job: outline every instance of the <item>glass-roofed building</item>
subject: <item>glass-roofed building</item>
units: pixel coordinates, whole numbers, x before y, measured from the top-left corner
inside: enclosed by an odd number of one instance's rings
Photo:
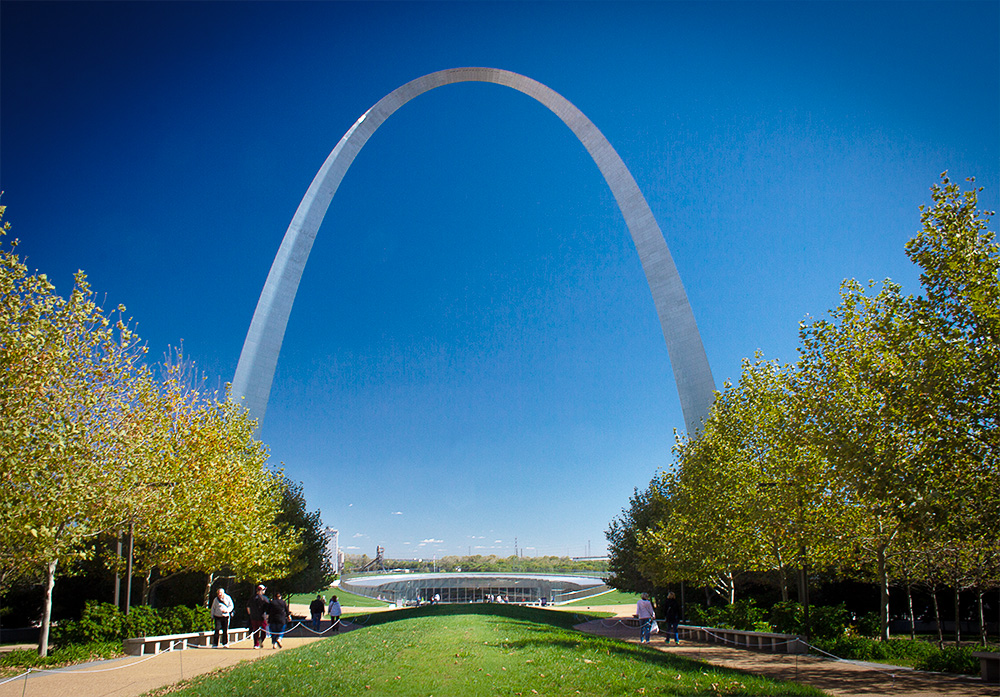
[[[593,577],[508,573],[390,573],[344,579],[339,586],[345,591],[402,605],[429,601],[440,595],[440,601],[448,603],[472,603],[496,600],[513,603],[536,603],[557,604],[601,594],[610,590],[602,579]]]

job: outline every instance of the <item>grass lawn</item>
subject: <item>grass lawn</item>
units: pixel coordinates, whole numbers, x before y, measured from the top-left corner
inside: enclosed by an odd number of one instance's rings
[[[214,674],[193,679],[173,695],[193,697],[252,696],[350,697],[363,695],[475,697],[486,696],[667,695],[822,695],[816,689],[716,668],[643,647],[575,632],[567,626],[574,620],[565,613],[512,606],[478,605],[444,605],[425,608],[371,614],[373,625]]]
[[[388,607],[388,603],[342,591],[337,588],[332,588],[321,592],[326,598],[328,602],[333,595],[337,595],[341,606],[360,607]],[[294,594],[287,600],[290,603],[309,605],[316,597],[316,593],[309,594]]]
[[[640,594],[626,593],[616,590],[612,590],[611,592],[571,602],[559,607],[597,606],[606,605],[635,604],[640,598]]]

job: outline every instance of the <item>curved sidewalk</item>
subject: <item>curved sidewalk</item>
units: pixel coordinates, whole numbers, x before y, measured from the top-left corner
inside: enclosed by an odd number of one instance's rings
[[[977,678],[916,671],[908,668],[878,664],[829,660],[816,657],[764,653],[715,645],[688,643],[665,645],[665,640],[656,635],[649,646],[657,650],[723,667],[783,680],[811,685],[838,697],[872,697],[876,696],[899,697],[1000,697],[1000,687],[985,684]],[[578,631],[638,643],[638,630],[611,619],[590,621],[575,626]]]
[[[249,640],[233,643],[227,649],[199,648],[164,652],[153,656],[132,656],[47,671],[34,670],[27,676],[0,685],[0,697],[95,697],[137,697],[149,691],[187,679],[246,661],[264,659],[281,651],[317,641],[326,637],[295,638],[287,637],[282,639],[283,649],[266,648],[255,650]],[[271,646],[268,638],[266,646]]]

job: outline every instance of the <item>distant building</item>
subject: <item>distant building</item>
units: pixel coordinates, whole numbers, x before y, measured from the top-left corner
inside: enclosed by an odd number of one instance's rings
[[[339,576],[342,572],[343,568],[343,554],[339,547],[339,531],[331,527],[326,527],[325,530],[327,538],[326,553],[332,567]]]

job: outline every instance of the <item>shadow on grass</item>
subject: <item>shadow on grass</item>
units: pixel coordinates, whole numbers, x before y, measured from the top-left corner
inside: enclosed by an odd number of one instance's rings
[[[403,608],[376,613],[365,616],[364,626],[371,626],[399,620],[429,617],[464,615],[478,615],[493,616],[524,621],[528,623],[545,625],[567,629],[571,629],[582,622],[605,617],[608,613],[572,613],[535,607],[501,604],[477,603],[475,604],[449,604],[427,605],[416,608]],[[359,616],[355,615],[349,619]]]

